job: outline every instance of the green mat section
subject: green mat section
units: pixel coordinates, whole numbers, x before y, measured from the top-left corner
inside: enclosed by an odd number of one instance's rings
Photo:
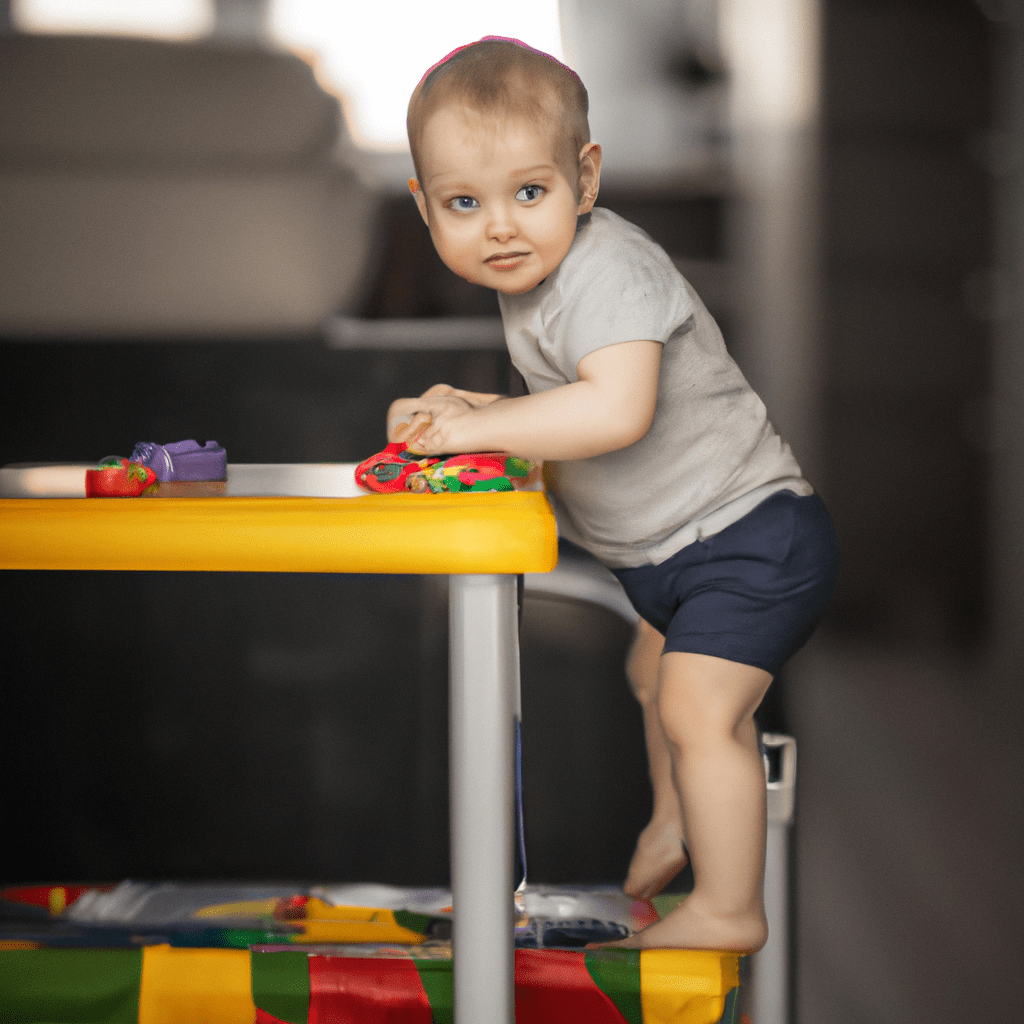
[[[451,961],[420,959],[414,957],[414,962],[429,1003],[434,1024],[454,1024],[453,1003],[453,978]]]
[[[252,992],[254,1005],[288,1024],[307,1024],[310,1001],[309,956],[305,951],[289,952],[251,953]]]
[[[611,999],[615,1006],[629,1024],[643,1024],[643,1019],[640,983],[640,950],[625,950],[605,949],[600,951],[586,952],[584,960],[588,971],[598,988]]]
[[[0,1021],[6,1024],[137,1024],[142,966],[142,950],[75,950],[0,950]]]

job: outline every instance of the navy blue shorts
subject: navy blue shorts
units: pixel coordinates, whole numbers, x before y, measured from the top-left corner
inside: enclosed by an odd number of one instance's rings
[[[773,675],[806,642],[824,615],[835,588],[838,571],[838,547],[832,519],[818,495],[799,496],[789,491],[778,491],[722,532],[691,544],[659,565],[613,570],[640,616],[666,637],[665,651],[705,654],[765,669]]]

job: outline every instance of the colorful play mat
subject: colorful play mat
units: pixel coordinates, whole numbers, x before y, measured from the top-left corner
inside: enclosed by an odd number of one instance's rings
[[[0,1020],[14,1024],[175,1024],[200,1020],[207,1024],[452,1024],[451,900],[448,891],[366,885],[308,887],[124,882],[109,886],[48,885],[0,888]],[[518,901],[515,961],[516,1024],[740,1024],[737,956],[702,951],[582,949],[586,943],[620,936],[655,919],[657,909],[605,888],[529,887]]]

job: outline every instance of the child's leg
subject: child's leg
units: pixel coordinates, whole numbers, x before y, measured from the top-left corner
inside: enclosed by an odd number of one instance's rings
[[[616,945],[639,947],[758,950],[767,939],[767,924],[762,903],[766,826],[766,786],[753,715],[772,678],[766,671],[720,658],[668,651],[661,659],[658,704],[662,729],[669,745],[695,879],[694,892],[664,919]]]
[[[661,891],[687,863],[680,799],[674,781],[670,749],[662,727],[658,708],[659,668],[665,638],[641,618],[627,661],[626,672],[632,692],[641,705],[653,795],[653,807],[651,821],[640,834],[624,885],[624,892],[638,899],[649,899]]]

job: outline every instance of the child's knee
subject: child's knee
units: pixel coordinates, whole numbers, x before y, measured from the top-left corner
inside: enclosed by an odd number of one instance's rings
[[[739,742],[745,746],[757,741],[753,716],[771,681],[771,676],[761,669],[699,655],[668,653],[662,660],[662,672],[657,697],[658,713],[664,732],[674,746],[696,748],[708,743]]]
[[[709,709],[697,707],[688,712],[665,700],[662,693],[658,700],[659,721],[663,732],[676,758],[705,754],[718,756],[726,749],[742,749],[752,751],[757,750],[757,730],[752,716],[739,709],[709,711]]]

